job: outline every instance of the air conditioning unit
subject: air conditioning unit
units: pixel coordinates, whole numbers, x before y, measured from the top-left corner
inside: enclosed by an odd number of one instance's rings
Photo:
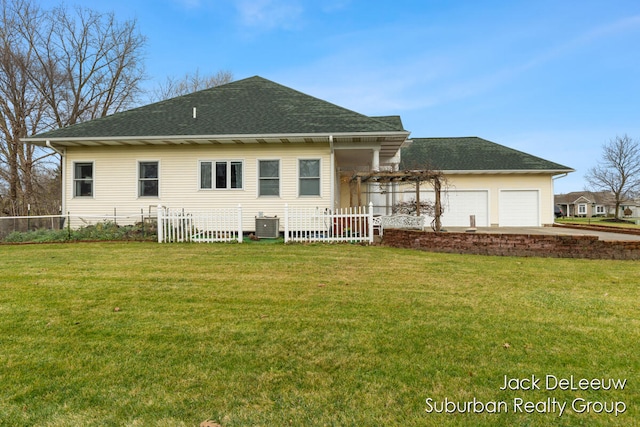
[[[256,217],[255,221],[256,237],[261,238],[274,238],[274,239],[279,237],[279,217]]]

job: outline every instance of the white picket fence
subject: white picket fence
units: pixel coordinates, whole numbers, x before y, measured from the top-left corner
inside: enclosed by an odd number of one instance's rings
[[[368,207],[358,207],[333,210],[314,208],[301,208],[285,206],[285,215],[284,228],[285,243],[290,242],[360,242],[373,243],[373,235],[374,223],[372,202]]]
[[[199,242],[203,243],[224,242],[242,242],[243,238],[242,217],[242,208],[239,204],[236,208],[230,208],[212,209],[204,211],[186,211],[182,209],[170,209],[158,206],[158,243],[181,242]]]
[[[334,210],[315,208],[301,208],[285,205],[284,230],[284,242],[356,242],[373,243],[374,227],[373,207],[371,203],[368,207],[360,207]],[[188,211],[184,209],[170,209],[158,206],[158,243],[179,242],[243,242],[243,232],[242,205],[235,208],[214,209],[203,211]]]

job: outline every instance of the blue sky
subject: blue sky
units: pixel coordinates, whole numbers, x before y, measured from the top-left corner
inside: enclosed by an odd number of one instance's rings
[[[478,136],[573,168],[577,171],[556,181],[556,193],[582,190],[585,186],[583,175],[599,158],[603,144],[623,133],[640,141],[640,1],[551,0],[522,1],[386,0],[109,0],[90,6],[103,11],[114,11],[120,20],[136,18],[141,33],[148,38],[146,64],[150,88],[169,76],[178,77],[198,69],[201,74],[212,74],[220,70],[231,71],[236,80],[257,75],[367,115],[400,115],[413,137]],[[53,0],[42,0],[43,5],[54,4]]]

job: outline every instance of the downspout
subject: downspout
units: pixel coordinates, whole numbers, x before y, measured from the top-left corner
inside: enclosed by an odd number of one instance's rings
[[[61,161],[61,214],[65,215],[64,214],[66,210],[66,171],[65,150],[61,151],[53,146],[49,140],[45,141],[46,146],[51,149],[55,152],[60,155]]]
[[[335,163],[334,144],[333,135],[329,135],[330,155],[330,189],[331,187],[330,196],[330,205],[332,210],[336,208],[335,203],[335,194],[336,190],[335,185],[335,178],[336,172],[335,167]]]

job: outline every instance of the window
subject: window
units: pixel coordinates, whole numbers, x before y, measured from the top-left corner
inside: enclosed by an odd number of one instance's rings
[[[93,163],[89,162],[84,163],[74,163],[74,197],[93,197]]]
[[[279,196],[280,179],[279,178],[279,160],[259,160],[258,166],[259,172],[259,196]]]
[[[158,197],[159,193],[159,165],[157,161],[147,161],[143,162],[139,162],[139,197]]]
[[[200,189],[241,189],[243,186],[243,165],[242,161],[200,161]]]
[[[581,215],[586,215],[587,211],[587,205],[585,204],[579,204],[578,207],[578,214]]]
[[[605,213],[605,207],[601,205],[597,205],[596,208],[596,214],[599,215],[604,215]]]
[[[319,158],[314,160],[299,160],[299,196],[320,196],[320,162]]]

